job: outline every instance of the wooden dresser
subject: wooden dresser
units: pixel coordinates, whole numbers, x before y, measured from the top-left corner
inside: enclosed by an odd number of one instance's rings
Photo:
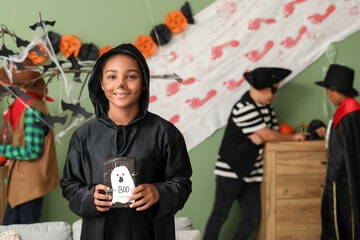
[[[265,147],[264,158],[264,178],[261,187],[262,218],[260,227],[259,240],[271,240],[275,239],[280,240],[303,240],[320,239],[321,229],[321,213],[320,213],[322,194],[326,174],[327,164],[325,145],[324,141],[306,141],[302,142],[279,142],[267,143]]]
[[[0,224],[2,224],[3,217],[5,213],[7,203],[6,192],[6,185],[4,182],[5,179],[7,175],[7,167],[3,166],[0,166]]]

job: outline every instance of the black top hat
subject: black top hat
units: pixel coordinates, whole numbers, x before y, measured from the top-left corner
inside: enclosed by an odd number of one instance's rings
[[[349,97],[353,97],[358,96],[358,92],[352,87],[354,79],[354,70],[348,67],[340,65],[335,64],[331,64],[326,74],[325,79],[324,81],[320,81],[316,82],[317,85],[322,86],[341,93]]]
[[[269,87],[270,87],[274,84],[279,82],[288,76],[292,71],[287,69],[281,68],[259,67],[261,68],[257,68],[250,72],[245,72],[243,75],[250,85],[257,89],[263,89]]]

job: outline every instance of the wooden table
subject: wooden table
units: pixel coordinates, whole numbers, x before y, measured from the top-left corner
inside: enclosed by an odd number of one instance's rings
[[[325,181],[327,163],[325,145],[324,141],[306,141],[302,142],[278,142],[266,143],[264,154],[264,165],[263,169],[264,177],[261,186],[262,217],[260,228],[259,239],[264,240],[283,240],[287,239],[296,240],[303,240],[320,239],[321,231],[321,203],[323,188]]]
[[[6,185],[4,182],[5,179],[7,175],[7,170],[8,168],[2,165],[0,167],[0,224],[2,224],[3,217],[5,213],[7,203],[6,192]]]

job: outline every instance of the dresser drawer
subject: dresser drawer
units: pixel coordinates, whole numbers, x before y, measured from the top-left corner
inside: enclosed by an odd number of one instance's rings
[[[320,215],[321,203],[321,198],[306,198],[304,199],[280,199],[276,201],[276,214],[276,232],[285,231],[321,231],[321,219]]]
[[[316,175],[281,175],[277,176],[276,181],[276,199],[285,198],[321,198],[322,196],[323,188],[325,180],[325,174],[318,174]]]
[[[307,152],[299,151],[295,151],[291,152],[276,152],[276,175],[300,174],[325,174],[327,168],[326,159],[326,155],[324,151],[311,151]]]
[[[277,232],[276,235],[276,240],[319,240],[321,237],[321,232],[319,231],[305,231],[307,232],[301,231],[294,231],[292,232]]]

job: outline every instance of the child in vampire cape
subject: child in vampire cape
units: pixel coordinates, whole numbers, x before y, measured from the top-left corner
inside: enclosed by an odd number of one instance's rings
[[[94,67],[88,84],[90,98],[94,106],[96,117],[77,129],[71,139],[61,182],[63,196],[69,201],[69,208],[83,219],[81,235],[82,240],[175,240],[174,214],[183,207],[191,192],[191,181],[192,169],[183,136],[173,124],[152,113],[148,112],[150,75],[146,61],[142,54],[131,44],[123,44],[102,55],[97,61]],[[136,170],[138,185],[132,192],[129,202],[134,201],[128,208],[111,208],[112,204],[111,195],[104,194],[111,189],[104,184],[103,162],[108,158],[129,157],[136,159]]]
[[[262,167],[264,143],[270,141],[303,141],[307,133],[287,134],[279,133],[277,120],[271,103],[276,93],[280,81],[287,77],[292,72],[288,69],[267,67],[262,67],[252,70],[254,71],[244,73],[244,76],[251,86],[250,88],[233,107],[229,117],[228,122],[219,152],[218,159],[215,167],[216,183],[215,202],[205,230],[204,240],[217,240],[221,229],[228,216],[231,206],[236,199],[241,206],[242,218],[233,236],[233,239],[247,240],[259,222],[261,217],[260,194],[260,184],[262,180]]]
[[[333,117],[332,124],[327,125],[330,131],[328,149],[329,152],[327,173],[322,203],[322,235],[321,239],[325,240],[334,239],[360,239],[360,174],[360,104],[353,98],[359,94],[353,87],[354,75],[354,70],[343,65],[331,64],[328,70],[324,81],[316,82],[316,84],[325,87],[328,97],[333,104],[338,107]]]

